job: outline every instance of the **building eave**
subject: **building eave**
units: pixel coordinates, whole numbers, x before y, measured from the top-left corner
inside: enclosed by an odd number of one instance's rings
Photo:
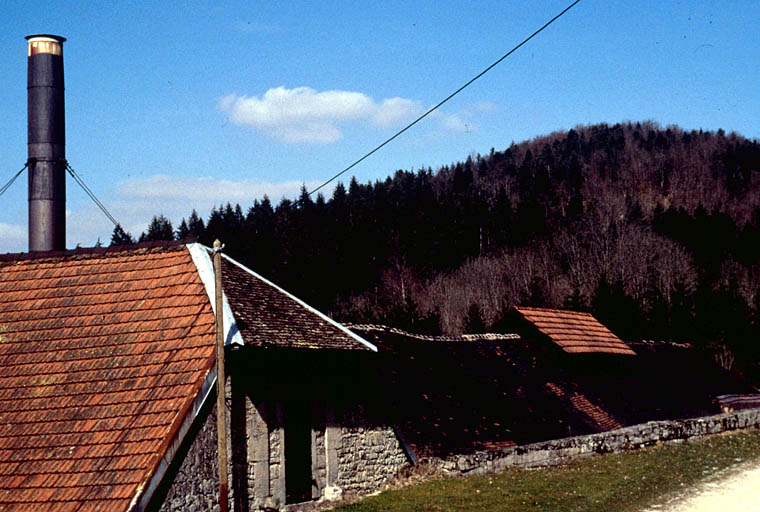
[[[173,429],[173,433],[164,444],[165,448],[161,457],[157,462],[148,480],[140,485],[128,509],[129,512],[143,512],[150,504],[156,490],[166,474],[188,433],[198,417],[207,399],[214,391],[217,381],[217,372],[212,360],[211,366],[196,396],[184,411],[179,414],[177,426]]]

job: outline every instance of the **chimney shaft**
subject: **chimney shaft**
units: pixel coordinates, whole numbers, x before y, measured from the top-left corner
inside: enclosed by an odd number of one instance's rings
[[[65,250],[65,174],[66,170],[65,147],[64,73],[63,64],[63,43],[66,39],[56,35],[39,34],[27,36],[28,47],[28,128],[29,186],[28,190],[29,208],[29,251]]]

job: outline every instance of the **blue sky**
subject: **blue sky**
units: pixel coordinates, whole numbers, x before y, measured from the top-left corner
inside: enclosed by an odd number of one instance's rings
[[[296,196],[302,183],[311,188],[341,170],[472,77],[568,5],[570,1],[304,2],[184,2],[54,2],[39,4],[6,0],[0,27],[0,134],[0,185],[6,182],[26,161],[26,34],[49,33],[65,36],[67,160],[127,230],[138,236],[155,214],[163,213],[176,224],[194,208],[205,218],[213,205],[231,200],[246,209],[266,192],[273,201]],[[556,23],[418,125],[342,177],[345,183],[354,174],[362,183],[384,178],[398,169],[436,168],[475,154],[581,124],[645,120],[697,129],[734,131],[752,139],[760,138],[760,46],[756,32],[760,1],[649,1],[583,0]],[[67,247],[110,240],[112,226],[71,179],[67,184]],[[26,251],[27,180],[20,178],[0,200],[0,252]]]

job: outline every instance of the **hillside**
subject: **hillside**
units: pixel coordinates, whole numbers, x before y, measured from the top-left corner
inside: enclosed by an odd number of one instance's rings
[[[655,338],[688,342],[714,353],[725,366],[745,373],[760,381],[758,339],[760,328],[760,143],[733,133],[692,131],[645,122],[586,126],[541,137],[434,170],[400,171],[376,183],[338,185],[330,199],[302,194],[298,201],[257,201],[245,211],[240,205],[219,206],[205,222],[194,213],[174,232],[168,220],[158,217],[140,239],[197,236],[207,244],[220,237],[232,256],[339,319],[360,322],[383,322],[418,331],[453,333],[499,329],[499,321],[508,307],[518,304],[590,310],[622,338]],[[124,233],[114,233],[116,243],[129,239]]]

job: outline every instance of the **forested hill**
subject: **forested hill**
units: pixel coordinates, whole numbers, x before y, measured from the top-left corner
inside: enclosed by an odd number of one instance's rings
[[[223,240],[230,255],[340,320],[382,322],[420,331],[453,333],[497,329],[503,313],[514,304],[588,309],[623,338],[668,339],[691,343],[720,354],[727,367],[735,363],[744,371],[758,373],[760,329],[760,143],[732,133],[691,131],[644,122],[578,127],[567,132],[558,132],[434,170],[399,171],[381,182],[336,187],[331,198],[302,196],[295,202],[283,199],[277,206],[267,200],[215,209],[205,222],[194,213],[174,231],[165,217],[157,216],[141,240],[194,235],[208,245],[216,238]],[[114,232],[114,242],[128,241],[126,233]]]

